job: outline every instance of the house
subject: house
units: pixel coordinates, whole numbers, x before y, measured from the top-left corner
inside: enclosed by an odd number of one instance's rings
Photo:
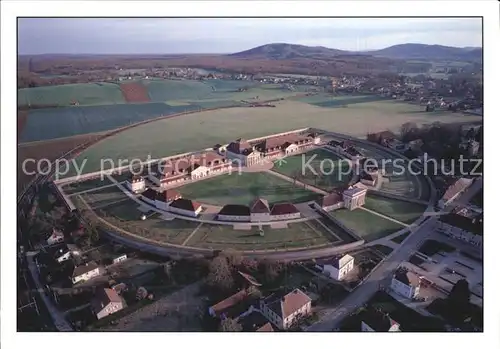
[[[55,252],[54,257],[58,263],[61,263],[70,259],[72,254],[71,255],[71,251],[66,247],[59,249]]]
[[[251,217],[251,222],[266,222],[270,220],[270,210],[268,201],[264,199],[259,198],[254,201],[250,207]]]
[[[260,301],[260,305],[261,313],[273,324],[280,329],[287,329],[293,326],[300,318],[308,316],[311,312],[311,298],[299,289],[297,288],[287,294],[285,291],[280,291],[265,298]]]
[[[138,193],[144,190],[145,188],[145,179],[141,176],[137,175],[133,175],[130,179],[126,181],[126,186],[130,191],[134,193]]]
[[[420,291],[421,279],[419,276],[412,272],[404,269],[398,269],[393,276],[391,283],[391,289],[396,293],[408,299],[412,299],[417,297]]]
[[[155,200],[159,193],[155,190],[151,188],[149,188],[147,189],[141,193],[141,199],[147,203],[151,205],[156,206]]]
[[[270,214],[271,220],[283,220],[296,219],[300,218],[300,212],[295,205],[294,205],[290,203],[283,203],[279,204],[274,204],[272,207]]]
[[[354,267],[354,257],[348,254],[343,255],[335,257],[331,259],[324,260],[316,262],[316,268],[320,269],[323,273],[338,281],[343,279]]]
[[[64,241],[64,235],[62,231],[55,229],[53,229],[51,235],[48,237],[47,242],[48,245],[52,245],[56,244],[61,243]]]
[[[288,133],[290,134],[281,135],[267,138],[258,142],[255,146],[256,150],[263,154],[266,159],[273,159],[285,156],[302,151],[303,151],[312,147],[314,143],[313,137],[301,135],[297,133]]]
[[[119,311],[126,307],[126,303],[118,293],[114,289],[106,288],[101,288],[97,290],[95,295],[91,302],[91,306],[92,312],[96,315],[97,319],[101,319]]]
[[[117,257],[112,260],[112,263],[115,264],[125,261],[127,259],[127,255],[126,254],[122,254],[124,255],[121,255]]]
[[[72,275],[72,280],[73,284],[75,284],[81,281],[86,281],[92,278],[100,275],[100,269],[96,262],[92,261],[91,262],[75,267],[75,268]]]
[[[81,256],[82,252],[80,248],[76,245],[72,244],[67,244],[67,247],[70,252],[72,256]]]
[[[333,192],[329,194],[322,197],[318,199],[314,202],[314,206],[319,210],[332,211],[343,207],[344,204],[343,199],[341,194],[337,192]]]
[[[452,202],[457,198],[473,183],[473,179],[465,178],[460,178],[454,182],[446,191],[441,199],[439,200],[438,205],[440,208],[444,208],[448,204]]]
[[[158,193],[157,194],[155,198],[155,202],[154,203],[156,208],[166,211],[168,211],[170,203],[174,201],[175,200],[182,198],[181,194],[178,192],[172,189],[168,189]]]
[[[482,249],[483,240],[482,242],[483,230],[483,220],[481,215],[474,217],[469,217],[459,214],[453,212],[445,215],[440,215],[437,224],[438,231],[452,238],[464,241]]]
[[[344,204],[344,208],[349,210],[353,210],[364,205],[367,193],[367,189],[359,186],[355,185],[346,190],[342,193]]]
[[[250,221],[250,209],[248,206],[244,205],[228,204],[223,207],[219,212],[216,219],[223,221],[235,221],[246,222]]]
[[[248,167],[260,164],[262,160],[263,155],[254,148],[249,142],[245,140],[240,138],[235,141],[230,143],[227,147],[226,152],[229,158],[238,160],[241,164]]]
[[[363,319],[361,323],[361,332],[400,332],[400,324],[394,320],[388,315],[379,310],[372,308],[370,308],[363,313]]]
[[[221,319],[229,317],[231,318],[236,317],[245,312],[250,306],[250,304],[243,304],[245,300],[249,299],[254,292],[256,288],[250,287],[249,288],[245,288],[230,296],[224,299],[213,306],[209,307],[208,312],[212,317],[221,318]]]
[[[182,215],[193,217],[197,217],[201,212],[203,208],[201,204],[197,202],[187,199],[180,198],[173,201],[168,207],[168,211]]]
[[[242,326],[242,332],[273,332],[274,330],[272,325],[266,317],[262,315],[262,313],[258,309],[255,309],[244,316],[242,316],[238,319],[238,323]]]

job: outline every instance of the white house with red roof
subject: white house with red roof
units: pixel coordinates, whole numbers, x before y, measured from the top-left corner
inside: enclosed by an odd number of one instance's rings
[[[250,216],[251,222],[266,222],[270,221],[270,209],[268,201],[264,199],[260,198],[259,198],[254,201],[250,207]]]
[[[130,179],[126,181],[126,186],[131,192],[136,193],[142,192],[145,188],[146,187],[145,183],[145,179],[141,176],[137,175],[133,175]]]
[[[167,211],[169,210],[169,205],[175,200],[182,198],[181,194],[178,192],[172,189],[168,189],[158,193],[157,194],[155,198],[155,207],[162,210]]]
[[[175,200],[168,205],[168,211],[174,213],[178,214],[192,217],[196,217],[202,212],[203,208],[201,204],[195,201],[190,200],[188,199],[180,198]]]
[[[316,262],[316,268],[320,269],[323,273],[336,280],[340,280],[344,279],[347,274],[354,268],[354,264],[355,260],[354,257],[348,254],[341,256],[337,256],[331,259],[321,260]]]
[[[420,288],[421,282],[421,277],[414,273],[410,271],[403,269],[398,269],[393,276],[391,283],[391,289],[396,293],[408,299],[412,299],[418,296]]]
[[[91,308],[97,319],[101,319],[114,313],[121,310],[126,307],[126,303],[118,293],[114,289],[106,288],[102,288],[97,290],[95,295],[91,302]]]
[[[299,210],[298,210],[296,206],[290,203],[281,203],[279,204],[274,204],[271,209],[270,216],[270,217],[272,221],[279,220],[285,220],[296,219],[300,218],[301,215]]]
[[[297,288],[290,292],[280,291],[265,298],[260,301],[260,309],[262,314],[273,324],[280,329],[287,329],[293,326],[297,320],[303,317],[306,317],[311,314],[311,298],[299,289]]]

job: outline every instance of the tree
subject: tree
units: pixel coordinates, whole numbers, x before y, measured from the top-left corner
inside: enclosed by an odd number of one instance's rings
[[[232,274],[232,269],[230,265],[226,256],[221,254],[213,259],[210,263],[209,268],[209,272],[207,278],[207,284],[220,289],[226,291],[232,288],[234,284],[234,280]]]
[[[468,281],[465,279],[461,279],[454,285],[450,292],[448,296],[448,300],[450,304],[450,306],[460,308],[464,308],[469,305],[470,299],[470,293]]]
[[[283,269],[283,265],[279,261],[267,260],[265,261],[264,261],[262,265],[266,282],[270,283],[276,280],[282,271]]]
[[[406,123],[405,123],[401,126],[400,131],[401,137],[403,141],[408,141],[412,140],[411,138],[415,137],[418,131],[418,126],[413,122],[408,122]]]
[[[242,325],[235,320],[231,318],[226,318],[222,320],[220,325],[219,330],[223,332],[241,332],[242,330]]]

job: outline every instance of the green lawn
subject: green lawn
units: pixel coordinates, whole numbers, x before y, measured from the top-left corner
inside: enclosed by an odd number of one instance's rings
[[[204,223],[190,240],[187,245],[205,248],[220,249],[255,250],[305,247],[330,243],[329,236],[325,235],[328,232],[321,232],[311,229],[306,223],[297,223],[289,224],[287,228],[279,229],[274,229],[267,226],[263,226],[264,236],[260,236],[258,227],[252,227],[252,230],[234,230],[233,226],[223,225],[213,225]]]
[[[367,195],[366,200],[364,207],[382,214],[395,219],[404,223],[410,224],[422,215],[426,207],[422,205],[407,202],[399,200],[391,199],[375,195]]]
[[[93,208],[111,204],[116,202],[127,198],[127,195],[119,188],[115,186],[111,186],[113,187],[108,187],[98,190],[82,194],[81,193],[81,197]]]
[[[255,198],[260,197],[267,199],[270,203],[285,202],[302,202],[315,199],[317,194],[303,188],[295,187],[293,184],[267,173],[242,173],[234,172],[231,174],[226,174],[182,186],[176,189],[185,197],[190,199],[194,199],[203,203],[218,205],[233,204],[242,204],[249,205]]]
[[[103,179],[99,178],[77,182],[62,186],[62,189],[66,195],[69,195],[84,191],[112,184],[112,182],[104,175]]]
[[[341,209],[328,213],[337,219],[347,227],[355,232],[359,236],[368,242],[384,237],[403,228],[404,227],[400,225],[361,209],[358,209],[351,211],[345,209]]]
[[[335,188],[347,184],[351,178],[350,167],[348,163],[338,156],[333,153],[323,149],[316,149],[303,154],[296,155],[285,158],[284,161],[276,161],[273,170],[292,178],[295,177],[300,181],[307,184],[315,186],[324,190],[329,191]]]
[[[103,218],[108,220],[110,216],[117,218],[123,222],[110,221],[112,224],[117,225],[121,228],[134,234],[161,242],[165,242],[175,244],[182,244],[185,240],[200,223],[177,219],[170,221],[164,220],[160,218],[161,215],[157,213],[149,214],[147,219],[143,221],[139,218],[144,213],[138,210],[139,205],[134,200],[127,200],[122,202],[104,207],[96,212]]]

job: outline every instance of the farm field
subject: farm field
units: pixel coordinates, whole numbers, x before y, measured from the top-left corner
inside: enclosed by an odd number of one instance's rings
[[[329,214],[337,219],[347,227],[355,232],[359,236],[368,242],[384,237],[403,228],[403,226],[358,208],[358,209],[351,211],[344,209],[337,210],[330,213]]]
[[[317,197],[317,194],[305,189],[293,186],[293,184],[267,173],[249,173],[243,172],[239,174],[235,172],[231,174],[221,175],[176,188],[184,197],[208,204],[218,205],[233,204],[240,204],[249,205],[255,198],[260,197],[266,199],[271,203],[286,202],[301,202],[312,200]]]
[[[329,237],[320,233],[312,229],[305,223],[297,223],[289,224],[287,228],[277,229],[270,228],[269,226],[263,226],[264,236],[260,236],[258,227],[254,227],[250,230],[235,230],[232,226],[220,225],[213,225],[204,223],[199,227],[194,235],[189,240],[187,245],[204,248],[221,249],[232,248],[238,250],[251,250],[274,249],[306,247],[325,244],[329,243]]]
[[[390,199],[375,195],[367,195],[366,200],[364,207],[400,221],[404,223],[410,224],[422,215],[426,208],[425,206],[408,202],[392,199]]]
[[[76,102],[80,105],[100,105],[109,104],[126,103],[119,86],[111,83],[82,83],[78,84],[68,84],[56,86],[45,86],[33,88],[18,89],[18,106],[38,105],[41,106],[68,106]]]
[[[19,139],[20,143],[54,139],[90,133],[107,131],[162,116],[200,109],[199,107],[193,105],[172,107],[164,103],[143,103],[139,104],[122,104],[95,106],[72,107],[60,108],[52,108],[33,110],[29,111],[26,123]]]
[[[131,83],[124,83],[120,84],[120,88],[122,93],[124,97],[127,102],[133,102],[137,103],[144,102],[149,102],[150,100],[147,90],[144,85],[140,83],[133,82]]]
[[[481,118],[471,115],[447,114],[437,117],[430,113],[425,113],[420,107],[387,101],[360,103],[348,108],[331,109],[318,107],[305,103],[285,100],[275,103],[277,108],[234,108],[194,113],[175,118],[159,120],[148,124],[138,126],[111,137],[87,149],[76,161],[80,162],[87,157],[86,172],[98,171],[101,157],[105,156],[115,160],[122,157],[146,159],[148,154],[155,158],[206,148],[218,143],[223,144],[240,137],[248,139],[264,136],[269,134],[307,127],[316,127],[339,132],[362,138],[369,132],[391,129],[397,131],[404,122],[412,121],[418,124],[429,123],[436,121],[445,122],[477,121]],[[207,132],[208,127],[211,132]]]
[[[296,177],[300,181],[306,184],[312,185],[327,191],[340,187],[348,183],[351,177],[349,170],[349,164],[333,153],[323,149],[316,149],[306,153],[288,157],[281,161],[276,161],[272,170],[292,178]],[[307,163],[313,157],[315,158],[308,164],[316,171],[317,175],[307,167],[302,169],[303,164]],[[325,172],[325,176],[320,174]],[[331,161],[323,160],[330,159]]]
[[[134,201],[130,199],[118,203],[104,207],[95,211],[103,218],[110,217],[116,217],[122,221],[119,227],[134,234],[161,242],[165,242],[175,244],[182,244],[185,240],[200,223],[195,222],[175,219],[170,221],[164,220],[160,218],[160,214],[156,213],[149,215],[147,219],[143,221],[139,217],[143,214],[138,209],[139,205]],[[116,224],[116,221],[111,224]]]
[[[318,94],[316,95],[296,98],[295,100],[311,104],[318,107],[335,108],[344,107],[348,105],[378,101],[388,100],[388,98],[375,95],[353,95],[333,96],[329,94]]]

